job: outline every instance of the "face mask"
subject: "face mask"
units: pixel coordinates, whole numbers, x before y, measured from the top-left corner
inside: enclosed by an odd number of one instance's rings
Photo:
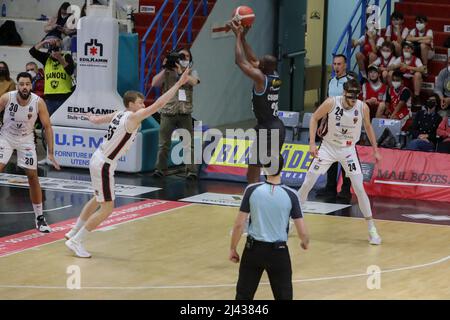
[[[31,71],[26,71],[32,76],[30,77],[34,78],[36,77],[36,73],[34,71],[30,70]]]
[[[412,55],[410,52],[404,51],[403,52],[404,58],[406,59],[410,59]]]
[[[185,60],[181,60],[180,62],[180,66],[184,68],[187,68],[189,66],[190,62],[191,61]]]
[[[388,59],[391,55],[391,52],[382,51],[381,53],[384,59]]]
[[[416,28],[420,31],[421,31],[425,28],[425,24],[421,23],[416,23]]]
[[[393,80],[392,85],[394,88],[394,89],[398,89],[401,85],[401,82],[396,81],[394,82]]]

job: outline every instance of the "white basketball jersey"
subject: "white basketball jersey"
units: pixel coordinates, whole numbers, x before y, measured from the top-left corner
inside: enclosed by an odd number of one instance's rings
[[[363,101],[358,100],[353,108],[346,110],[342,105],[344,97],[342,96],[334,97],[334,107],[328,115],[328,131],[323,139],[335,145],[347,147],[355,145],[360,139],[363,117]]]
[[[116,161],[126,153],[134,141],[138,131],[139,127],[135,129],[132,133],[127,132],[126,128],[126,124],[128,117],[133,113],[129,111],[122,111],[117,113],[109,124],[108,131],[103,140],[99,148],[105,157],[112,161]]]
[[[38,102],[40,97],[32,93],[30,95],[29,101],[27,105],[23,106],[19,104],[17,99],[18,91],[9,92],[9,101],[4,110],[3,125],[1,128],[1,133],[21,137],[30,136],[34,136],[34,128],[38,115]]]

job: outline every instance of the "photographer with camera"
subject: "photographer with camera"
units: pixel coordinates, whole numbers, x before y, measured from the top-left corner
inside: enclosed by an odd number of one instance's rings
[[[161,177],[165,176],[167,172],[169,152],[171,145],[171,137],[173,132],[177,129],[185,129],[189,131],[191,135],[191,163],[186,165],[186,178],[194,180],[197,178],[197,169],[193,159],[194,154],[193,147],[193,124],[191,115],[193,111],[193,87],[200,83],[200,80],[197,71],[192,70],[193,59],[190,51],[187,47],[179,50],[173,51],[167,55],[163,62],[163,69],[152,79],[152,87],[162,87],[162,93],[166,92],[176,83],[183,72],[187,67],[191,68],[188,82],[181,87],[178,92],[160,112],[161,117],[160,124],[158,158],[154,175],[156,177]]]
[[[29,52],[31,56],[44,65],[44,73],[45,77],[44,88],[44,99],[47,105],[48,111],[50,116],[65,102],[72,92],[72,74],[74,73],[75,65],[71,55],[62,53],[61,50],[61,40],[56,38],[52,38],[40,42],[30,49]],[[47,53],[39,51],[43,47],[48,47]]]

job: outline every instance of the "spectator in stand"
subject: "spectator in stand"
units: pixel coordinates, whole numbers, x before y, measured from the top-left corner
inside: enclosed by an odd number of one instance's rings
[[[36,94],[42,98],[44,97],[44,85],[45,87],[44,78],[44,74],[43,69],[39,69],[36,63],[34,62],[28,62],[26,65],[26,72],[28,72],[32,77],[32,92]]]
[[[59,39],[63,40],[64,49],[68,49],[67,47],[70,43],[70,37],[76,33],[76,29],[69,29],[66,25],[67,21],[71,14],[68,11],[71,4],[68,2],[64,2],[60,7],[58,11],[57,16],[51,18],[45,26],[44,29],[46,35],[43,40],[50,39]],[[69,37],[66,39],[64,38]]]
[[[441,70],[438,76],[437,77],[434,92],[435,93],[440,97],[441,101],[441,106],[440,106],[442,110],[446,110],[448,116],[448,112],[450,103],[450,54],[447,59],[447,67]]]
[[[366,32],[359,40],[353,39],[353,47],[361,46],[363,51],[356,54],[356,58],[360,72],[363,77],[367,79],[366,65],[371,65],[377,58],[377,54],[378,50],[382,45],[384,41],[379,31],[372,27],[366,27]]]
[[[436,143],[436,135],[438,127],[442,120],[442,117],[437,113],[437,109],[440,104],[440,99],[438,95],[434,94],[429,97],[425,105],[425,110],[420,110],[416,115],[413,123],[410,129],[410,131],[414,140],[410,141],[405,149],[411,150],[422,151],[434,151]]]
[[[374,65],[378,67],[381,74],[382,81],[386,84],[390,85],[389,72],[395,70],[395,63],[396,59],[395,52],[395,48],[393,43],[386,41],[384,41],[380,49],[380,54],[378,58],[374,62],[372,65]]]
[[[433,38],[433,30],[426,27],[428,21],[426,16],[420,15],[416,17],[416,27],[410,31],[409,35],[406,39],[409,41],[414,43],[416,56],[420,56],[424,66],[427,67],[428,61],[432,59],[435,53],[434,49]]]
[[[376,65],[372,65],[368,67],[368,81],[362,85],[361,99],[367,104],[370,110],[370,119],[373,119],[376,115],[378,108],[381,103],[386,101],[387,86],[380,81],[379,69]]]
[[[391,23],[386,29],[385,33],[385,37],[386,41],[391,42],[395,48],[395,52],[396,56],[400,56],[402,49],[401,43],[407,38],[409,33],[409,29],[404,25],[404,17],[402,13],[398,11],[394,11],[391,16]]]
[[[75,66],[71,54],[61,54],[61,40],[53,39],[49,39],[40,42],[29,50],[30,55],[42,64],[44,65],[45,82],[44,97],[50,116],[63,104],[72,93],[72,76]],[[41,52],[39,49],[46,45],[49,47],[48,52]]]
[[[6,62],[2,61],[0,61],[0,96],[4,94],[5,93],[16,90],[16,84],[13,79],[10,78],[10,73],[9,68]]]
[[[425,71],[425,67],[420,59],[414,55],[414,45],[410,41],[405,41],[402,46],[403,46],[403,51],[402,56],[398,57],[394,64],[392,68],[399,69],[403,75],[404,81],[404,85],[408,87],[414,94],[412,101],[412,106],[419,108],[422,106],[422,102],[420,100],[420,93],[423,80],[423,74]]]
[[[407,130],[410,124],[411,113],[410,109],[411,105],[411,92],[403,83],[403,74],[399,71],[395,71],[392,76],[392,86],[388,90],[386,96],[386,103],[381,102],[377,111],[376,116],[378,118],[385,118],[401,120],[402,122],[402,130]]]
[[[449,153],[450,155],[450,133],[449,116],[445,115],[442,120],[437,130],[437,135],[442,141],[438,144],[437,148],[437,152],[444,153]]]

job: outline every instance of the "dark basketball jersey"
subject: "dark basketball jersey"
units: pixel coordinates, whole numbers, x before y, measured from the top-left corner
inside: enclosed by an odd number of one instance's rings
[[[252,107],[254,113],[258,123],[263,124],[269,123],[277,119],[278,119],[278,107],[279,93],[281,82],[278,75],[271,75],[269,76],[265,76],[265,87],[264,91],[260,93],[256,93],[255,88],[253,88]]]

